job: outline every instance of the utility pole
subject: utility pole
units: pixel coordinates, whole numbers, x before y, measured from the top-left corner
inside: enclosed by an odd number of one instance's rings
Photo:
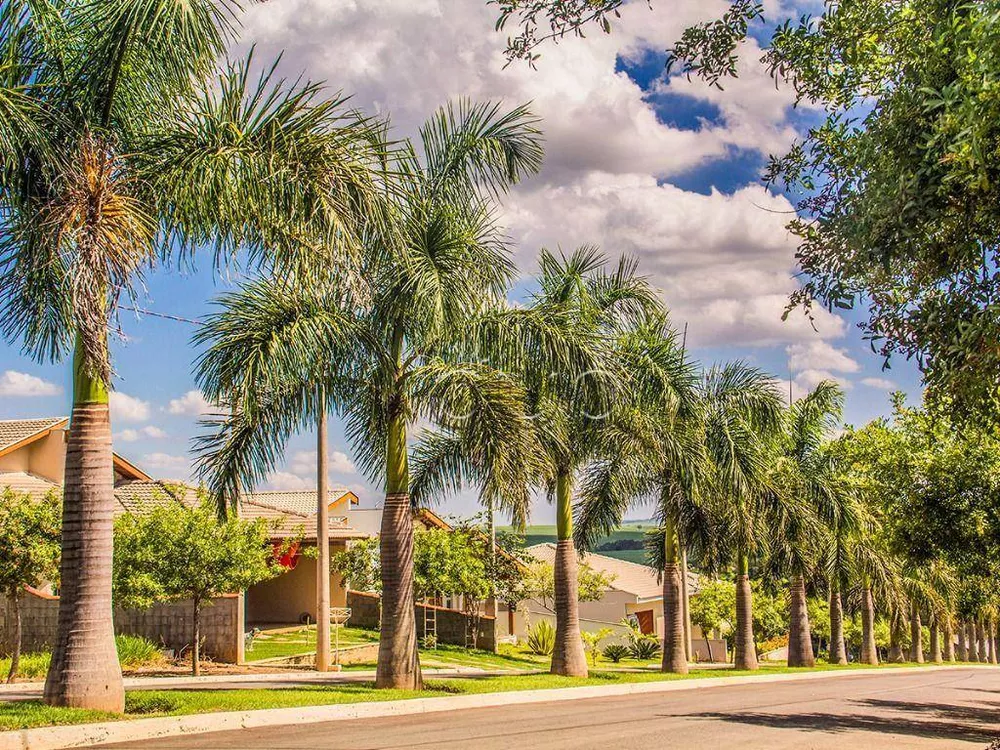
[[[316,563],[317,589],[317,636],[316,667],[319,672],[329,671],[330,659],[330,569],[328,461],[327,420],[325,404],[325,393],[322,386],[317,386],[317,519],[316,536],[318,553]]]

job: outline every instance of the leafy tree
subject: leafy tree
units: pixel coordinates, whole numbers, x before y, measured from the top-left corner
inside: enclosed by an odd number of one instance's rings
[[[196,507],[189,507],[178,502],[163,502],[119,517],[115,522],[114,590],[117,604],[129,608],[147,608],[159,601],[190,600],[193,632],[192,657],[192,673],[197,676],[200,670],[200,619],[202,608],[214,597],[243,590],[282,573],[284,569],[277,561],[283,552],[277,553],[270,540],[271,529],[263,519],[248,521],[233,515],[220,520],[215,504],[204,498]],[[285,547],[297,544],[291,539]]]
[[[524,581],[524,599],[534,599],[550,612],[555,613],[556,586],[554,564],[542,561],[536,561],[528,564],[528,572]],[[600,601],[616,577],[594,569],[582,562],[578,568],[578,584],[577,591],[578,601],[585,602]]]
[[[723,638],[730,638],[734,628],[736,611],[736,585],[731,581],[715,580],[702,582],[697,595],[692,597],[690,605],[690,615],[692,624],[698,626],[703,634],[710,661],[714,660],[711,644],[711,633],[717,630]]]
[[[140,295],[143,271],[159,261],[189,256],[207,244],[219,266],[235,261],[238,252],[254,266],[280,259],[293,264],[304,254],[323,255],[332,266],[349,257],[362,223],[376,219],[382,194],[368,165],[376,163],[374,129],[309,81],[283,82],[268,72],[253,78],[250,61],[219,63],[236,32],[238,5],[232,0],[149,0],[84,0],[77,2],[11,0],[0,5],[0,264],[0,334],[37,360],[72,360],[73,408],[66,453],[59,629],[44,696],[50,704],[122,712],[125,699],[110,620],[113,473],[108,398],[112,371],[108,343],[121,299]]]
[[[597,631],[584,631],[580,633],[585,646],[585,651],[590,655],[592,665],[596,667],[598,658],[601,653],[600,643],[615,634],[613,628],[603,628]]]
[[[5,488],[0,496],[0,592],[5,596],[13,608],[14,622],[13,647],[7,680],[10,684],[18,672],[21,650],[22,632],[20,603],[23,587],[36,587],[58,581],[60,546],[61,507],[60,498],[53,492],[40,499]]]
[[[342,578],[342,585],[357,591],[368,592],[381,592],[381,574],[379,556],[379,542],[377,538],[371,537],[352,541],[345,550],[337,553],[331,558],[331,569],[339,573]]]

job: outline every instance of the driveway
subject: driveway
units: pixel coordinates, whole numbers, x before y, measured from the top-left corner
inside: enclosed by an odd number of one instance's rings
[[[621,748],[728,748],[873,750],[877,748],[983,748],[1000,735],[1000,668],[886,674],[868,673],[793,682],[713,687],[687,691],[458,711],[433,714],[224,732],[105,746],[141,750],[267,748],[271,750],[300,749],[474,748],[478,750],[577,750]]]

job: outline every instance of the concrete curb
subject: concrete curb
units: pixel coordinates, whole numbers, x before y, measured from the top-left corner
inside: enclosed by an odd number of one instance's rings
[[[391,701],[217,713],[40,728],[0,733],[0,750],[61,750],[98,744],[136,741],[181,735],[273,726],[296,725],[346,720],[435,713],[454,710],[654,693],[765,683],[802,681],[816,679],[844,678],[876,671],[882,674],[898,674],[965,669],[993,668],[991,665],[940,666],[883,668],[876,670],[856,669],[842,672],[826,671],[694,679],[517,691]]]

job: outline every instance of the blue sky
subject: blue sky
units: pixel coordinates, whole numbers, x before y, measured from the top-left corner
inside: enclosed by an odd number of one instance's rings
[[[545,51],[538,71],[502,66],[503,39],[492,33],[491,10],[466,0],[398,0],[350,5],[316,0],[287,0],[250,8],[236,55],[255,42],[260,60],[284,51],[282,70],[328,81],[331,88],[354,94],[353,106],[391,117],[395,136],[410,136],[436,105],[457,96],[533,102],[547,137],[547,163],[541,175],[520,187],[505,203],[504,218],[522,279],[513,296],[525,296],[538,248],[598,243],[610,257],[634,253],[671,310],[677,326],[688,323],[692,353],[704,362],[742,358],[792,382],[796,396],[823,377],[834,376],[847,387],[846,422],[859,424],[888,411],[888,391],[898,387],[916,397],[920,378],[913,365],[899,359],[887,373],[856,327],[860,313],[820,314],[816,331],[795,312],[787,324],[779,319],[788,293],[794,289],[794,241],[782,230],[791,206],[784,197],[766,192],[758,178],[768,153],[779,152],[816,113],[792,109],[790,93],[777,89],[755,62],[756,44],[745,49],[740,79],[720,91],[682,79],[665,79],[662,52],[685,25],[718,11],[723,4],[685,1],[650,13],[642,2],[628,7],[613,35],[568,41]],[[202,405],[191,374],[197,351],[189,344],[194,325],[123,311],[121,319],[123,339],[114,343],[117,394],[113,408],[116,449],[152,474],[166,478],[188,478],[190,444]],[[22,356],[17,347],[0,343],[0,419],[65,414],[69,412],[69,380],[66,366],[37,364]],[[207,314],[213,298],[234,284],[233,276],[213,271],[208,254],[196,268],[155,268],[146,278],[147,295],[139,304],[148,310],[195,320]],[[311,435],[294,437],[268,486],[294,488],[313,486]],[[370,505],[380,492],[355,472],[340,426],[331,427],[332,480],[351,487]],[[466,514],[476,511],[475,497],[468,493],[443,503],[443,512]],[[549,523],[553,510],[539,501],[534,520]]]

